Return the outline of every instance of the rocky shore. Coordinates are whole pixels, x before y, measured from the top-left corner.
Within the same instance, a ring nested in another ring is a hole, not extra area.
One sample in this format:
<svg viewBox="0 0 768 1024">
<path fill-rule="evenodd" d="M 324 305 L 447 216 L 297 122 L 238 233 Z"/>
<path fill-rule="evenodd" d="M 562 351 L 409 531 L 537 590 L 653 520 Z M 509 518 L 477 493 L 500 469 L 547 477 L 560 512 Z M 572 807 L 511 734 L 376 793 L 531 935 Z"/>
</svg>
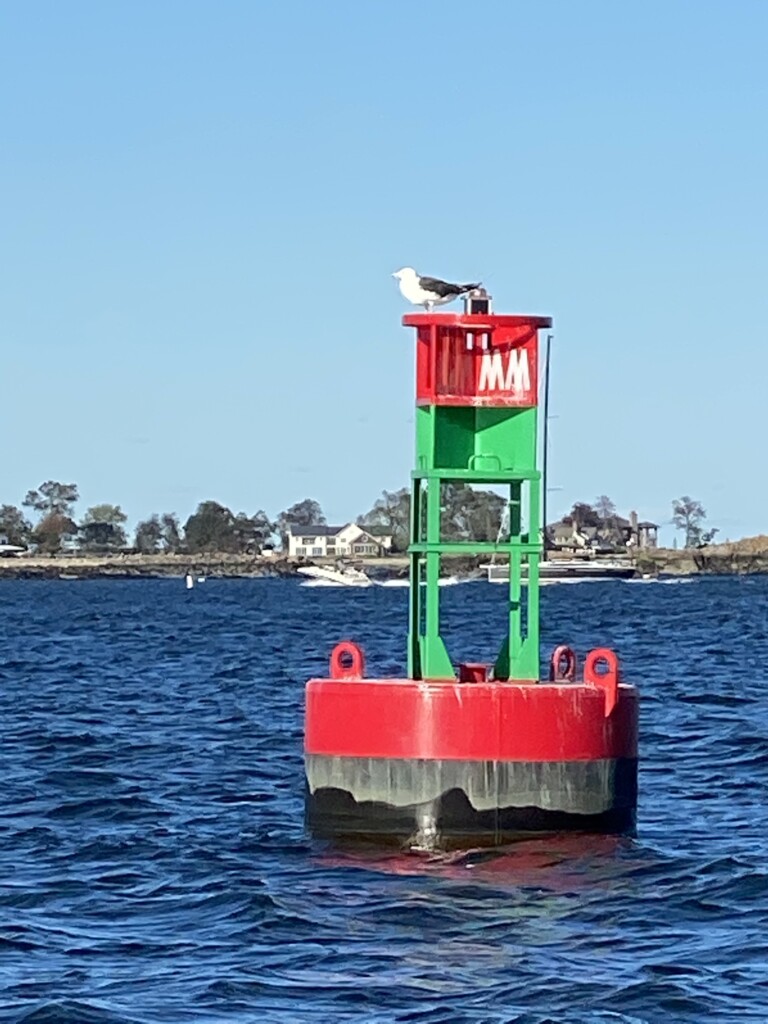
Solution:
<svg viewBox="0 0 768 1024">
<path fill-rule="evenodd" d="M 194 555 L 142 554 L 31 556 L 0 558 L 0 579 L 38 579 L 146 578 L 183 577 L 188 571 L 197 576 L 228 578 L 292 577 L 296 575 L 300 561 L 279 557 L 211 553 Z M 656 549 L 639 552 L 636 562 L 639 573 L 653 575 L 723 575 L 768 573 L 768 536 L 758 536 L 726 544 L 714 545 L 699 549 Z M 403 555 L 388 558 L 364 560 L 361 567 L 372 576 L 381 579 L 407 576 L 408 561 Z M 476 558 L 455 558 L 450 561 L 450 572 L 471 572 L 487 561 L 487 556 Z"/>
<path fill-rule="evenodd" d="M 209 554 L 199 555 L 179 555 L 161 554 L 155 555 L 118 554 L 101 556 L 89 555 L 44 557 L 38 556 L 24 556 L 0 559 L 0 578 L 29 579 L 156 578 L 185 576 L 188 571 L 196 576 L 240 578 L 269 577 L 286 577 L 296 575 L 297 562 L 286 559 L 247 555 Z"/>
<path fill-rule="evenodd" d="M 637 560 L 638 569 L 643 573 L 671 575 L 740 575 L 768 573 L 768 536 L 762 535 L 728 543 L 712 545 L 699 549 L 657 549 L 640 553 Z"/>
</svg>

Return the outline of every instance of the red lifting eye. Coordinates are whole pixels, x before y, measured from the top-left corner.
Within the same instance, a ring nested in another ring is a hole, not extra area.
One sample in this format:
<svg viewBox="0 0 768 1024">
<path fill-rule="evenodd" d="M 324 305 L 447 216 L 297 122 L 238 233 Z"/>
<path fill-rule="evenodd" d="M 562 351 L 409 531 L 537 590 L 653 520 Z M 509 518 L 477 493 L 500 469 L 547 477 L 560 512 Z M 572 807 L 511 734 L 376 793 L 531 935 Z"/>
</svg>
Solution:
<svg viewBox="0 0 768 1024">
<path fill-rule="evenodd" d="M 348 641 L 343 641 L 336 645 L 332 652 L 330 660 L 330 679 L 360 679 L 364 676 L 365 666 L 365 659 L 362 649 L 355 643 Z"/>
<path fill-rule="evenodd" d="M 552 655 L 550 663 L 550 672 L 549 679 L 553 682 L 575 682 L 577 663 L 576 655 L 572 648 L 566 645 L 561 645 L 556 647 Z"/>
</svg>

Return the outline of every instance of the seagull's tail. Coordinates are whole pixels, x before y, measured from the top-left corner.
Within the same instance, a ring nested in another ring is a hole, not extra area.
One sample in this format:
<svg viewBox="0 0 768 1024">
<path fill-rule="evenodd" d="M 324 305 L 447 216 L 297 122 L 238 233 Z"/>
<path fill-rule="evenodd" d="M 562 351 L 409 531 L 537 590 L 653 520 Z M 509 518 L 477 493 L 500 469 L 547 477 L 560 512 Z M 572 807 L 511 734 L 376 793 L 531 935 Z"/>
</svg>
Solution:
<svg viewBox="0 0 768 1024">
<path fill-rule="evenodd" d="M 460 285 L 460 294 L 471 291 L 481 286 L 481 281 L 476 283 Z"/>
</svg>

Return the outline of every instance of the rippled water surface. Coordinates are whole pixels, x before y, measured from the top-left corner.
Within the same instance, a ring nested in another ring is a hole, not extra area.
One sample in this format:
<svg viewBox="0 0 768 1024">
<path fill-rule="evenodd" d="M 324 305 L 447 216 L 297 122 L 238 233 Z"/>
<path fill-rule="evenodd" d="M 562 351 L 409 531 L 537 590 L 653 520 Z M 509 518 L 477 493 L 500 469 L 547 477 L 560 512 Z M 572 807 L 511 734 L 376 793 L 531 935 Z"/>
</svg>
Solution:
<svg viewBox="0 0 768 1024">
<path fill-rule="evenodd" d="M 576 836 L 530 839 L 502 852 L 447 857 L 343 852 L 310 844 L 303 831 L 302 710 L 304 681 L 324 672 L 331 644 L 346 636 L 364 644 L 371 674 L 403 673 L 407 591 L 303 589 L 293 581 L 211 581 L 187 593 L 181 580 L 0 582 L 0 764 L 0 1020 L 35 1022 L 424 1022 L 635 1022 L 768 1021 L 768 578 L 716 579 L 684 583 L 592 583 L 548 587 L 541 593 L 545 650 L 567 641 L 582 651 L 602 643 L 618 649 L 627 679 L 642 688 L 639 830 L 635 839 Z M 501 635 L 503 588 L 478 583 L 443 591 L 449 647 L 461 660 L 492 659 Z"/>
</svg>

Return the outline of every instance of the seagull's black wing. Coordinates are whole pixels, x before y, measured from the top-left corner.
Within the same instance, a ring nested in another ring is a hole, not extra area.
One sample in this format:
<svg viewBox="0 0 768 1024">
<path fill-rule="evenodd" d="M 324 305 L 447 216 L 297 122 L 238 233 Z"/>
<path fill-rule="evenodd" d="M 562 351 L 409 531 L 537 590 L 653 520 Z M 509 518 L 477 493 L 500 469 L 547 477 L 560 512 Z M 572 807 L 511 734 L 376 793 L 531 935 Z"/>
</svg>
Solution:
<svg viewBox="0 0 768 1024">
<path fill-rule="evenodd" d="M 479 286 L 478 284 L 468 284 L 462 285 L 450 283 L 436 278 L 422 276 L 418 278 L 420 286 L 426 291 L 437 295 L 442 298 L 450 296 L 458 296 Z"/>
</svg>

